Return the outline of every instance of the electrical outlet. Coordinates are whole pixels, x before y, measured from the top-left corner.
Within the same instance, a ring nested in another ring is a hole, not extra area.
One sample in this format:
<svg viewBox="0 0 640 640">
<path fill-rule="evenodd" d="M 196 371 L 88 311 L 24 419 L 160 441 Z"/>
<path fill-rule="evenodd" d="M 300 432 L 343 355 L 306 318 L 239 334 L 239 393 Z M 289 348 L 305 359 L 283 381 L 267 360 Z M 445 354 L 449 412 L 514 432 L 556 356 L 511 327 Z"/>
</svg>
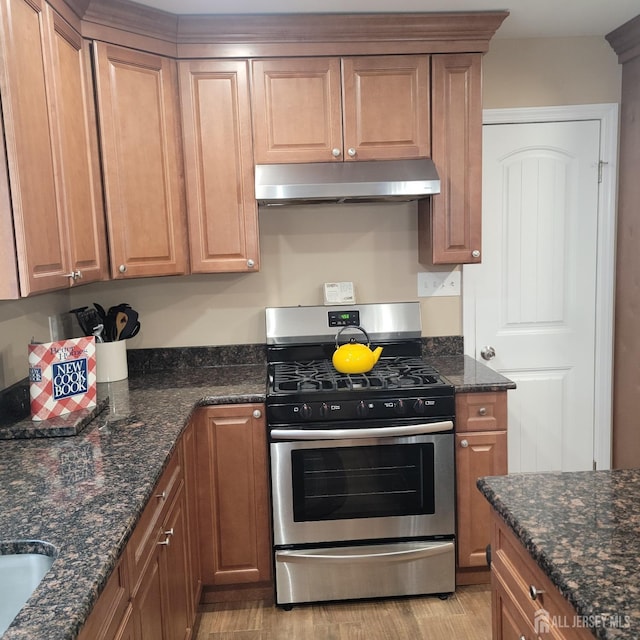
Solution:
<svg viewBox="0 0 640 640">
<path fill-rule="evenodd" d="M 418 272 L 417 277 L 417 293 L 418 297 L 444 296 L 459 296 L 461 292 L 461 273 L 459 269 L 452 271 L 442 271 Z"/>
</svg>

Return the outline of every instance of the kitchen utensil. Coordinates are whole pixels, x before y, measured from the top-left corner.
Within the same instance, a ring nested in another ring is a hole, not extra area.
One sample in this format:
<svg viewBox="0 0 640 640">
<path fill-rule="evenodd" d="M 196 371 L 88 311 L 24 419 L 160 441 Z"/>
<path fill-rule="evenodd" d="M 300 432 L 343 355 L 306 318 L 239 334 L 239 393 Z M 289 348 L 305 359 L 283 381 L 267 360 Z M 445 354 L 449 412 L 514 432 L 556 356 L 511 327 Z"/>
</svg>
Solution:
<svg viewBox="0 0 640 640">
<path fill-rule="evenodd" d="M 104 324 L 98 324 L 93 330 L 92 335 L 94 335 L 97 343 L 101 343 L 105 341 L 103 339 L 102 337 L 102 333 L 104 328 Z"/>
<path fill-rule="evenodd" d="M 137 334 L 140 328 L 140 324 L 138 320 L 138 313 L 131 308 L 128 308 L 122 312 L 125 313 L 127 317 L 127 322 L 125 327 L 123 328 L 120 339 L 127 339 L 132 337 Z"/>
<path fill-rule="evenodd" d="M 107 315 L 105 309 L 99 304 L 94 302 L 94 306 L 97 311 L 100 317 L 103 323 Z"/>
<path fill-rule="evenodd" d="M 127 325 L 128 321 L 128 317 L 126 313 L 122 311 L 118 311 L 115 318 L 115 340 L 126 339 L 122 335 L 123 331 Z"/>
<path fill-rule="evenodd" d="M 367 333 L 362 327 L 358 326 L 349 328 L 357 329 L 363 333 L 368 341 L 366 345 L 355 341 L 355 337 L 351 337 L 348 343 L 339 345 L 338 340 L 342 332 L 349 327 L 343 327 L 336 335 L 336 349 L 333 354 L 332 359 L 333 366 L 341 373 L 350 374 L 359 374 L 368 372 L 374 367 L 378 360 L 383 349 L 381 346 L 372 351 L 369 347 L 370 341 Z"/>
<path fill-rule="evenodd" d="M 70 313 L 74 313 L 76 317 L 81 329 L 86 336 L 91 336 L 95 327 L 100 323 L 100 319 L 96 310 L 85 306 L 70 310 Z"/>
</svg>

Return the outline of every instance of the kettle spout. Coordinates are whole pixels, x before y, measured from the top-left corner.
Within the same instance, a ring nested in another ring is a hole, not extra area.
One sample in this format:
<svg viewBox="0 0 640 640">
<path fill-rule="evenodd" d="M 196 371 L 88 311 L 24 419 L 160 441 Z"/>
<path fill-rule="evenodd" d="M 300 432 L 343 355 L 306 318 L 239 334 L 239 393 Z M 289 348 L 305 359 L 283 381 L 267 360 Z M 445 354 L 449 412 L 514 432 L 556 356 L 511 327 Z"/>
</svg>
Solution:
<svg viewBox="0 0 640 640">
<path fill-rule="evenodd" d="M 374 365 L 377 363 L 380 356 L 382 352 L 383 348 L 379 346 L 372 352 Z"/>
</svg>

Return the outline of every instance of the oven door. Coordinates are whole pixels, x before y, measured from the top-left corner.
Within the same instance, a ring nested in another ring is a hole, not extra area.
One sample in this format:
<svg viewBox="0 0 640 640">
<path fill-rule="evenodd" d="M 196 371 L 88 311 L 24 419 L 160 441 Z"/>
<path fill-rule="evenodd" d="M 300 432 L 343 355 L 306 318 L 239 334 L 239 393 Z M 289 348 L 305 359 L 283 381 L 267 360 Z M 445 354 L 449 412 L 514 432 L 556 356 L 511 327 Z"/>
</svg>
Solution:
<svg viewBox="0 0 640 640">
<path fill-rule="evenodd" d="M 452 431 L 436 433 L 419 433 L 452 427 L 452 422 L 438 424 L 362 429 L 293 430 L 281 429 L 271 431 L 271 460 L 274 542 L 275 546 L 355 541 L 446 536 L 452 537 L 454 533 L 454 437 Z M 372 438 L 372 432 L 381 436 Z"/>
</svg>

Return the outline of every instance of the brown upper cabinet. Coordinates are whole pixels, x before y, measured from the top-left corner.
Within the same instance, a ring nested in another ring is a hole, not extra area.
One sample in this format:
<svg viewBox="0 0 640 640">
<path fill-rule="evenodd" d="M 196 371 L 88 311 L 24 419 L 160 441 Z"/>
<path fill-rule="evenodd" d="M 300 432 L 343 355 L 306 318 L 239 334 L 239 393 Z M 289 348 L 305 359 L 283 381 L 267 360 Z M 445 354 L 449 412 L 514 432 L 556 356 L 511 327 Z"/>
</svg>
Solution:
<svg viewBox="0 0 640 640">
<path fill-rule="evenodd" d="M 429 56 L 424 55 L 265 59 L 252 61 L 254 139 L 256 164 L 269 163 L 321 162 L 428 157 L 430 152 Z"/>
<path fill-rule="evenodd" d="M 432 157 L 438 171 L 441 183 L 441 194 L 419 203 L 419 261 L 424 264 L 449 264 L 476 263 L 481 261 L 482 115 L 482 54 L 448 54 L 432 56 Z"/>
<path fill-rule="evenodd" d="M 122 47 L 94 42 L 97 104 L 101 134 L 103 170 L 112 278 L 119 278 L 186 274 L 188 270 L 186 243 L 187 239 L 177 72 L 175 60 Z"/>
<path fill-rule="evenodd" d="M 248 62 L 236 60 L 196 60 L 179 62 L 179 76 L 180 82 L 191 269 L 195 273 L 257 271 L 259 266 L 257 204 L 255 199 L 248 72 Z"/>
<path fill-rule="evenodd" d="M 0 197 L 3 205 L 0 212 L 0 249 L 3 272 L 0 281 L 0 298 L 14 298 L 104 279 L 106 275 L 106 245 L 97 146 L 97 136 L 88 48 L 77 31 L 41 0 L 2 0 L 0 7 L 0 27 L 1 31 L 0 80 L 6 153 L 0 160 Z"/>
</svg>

